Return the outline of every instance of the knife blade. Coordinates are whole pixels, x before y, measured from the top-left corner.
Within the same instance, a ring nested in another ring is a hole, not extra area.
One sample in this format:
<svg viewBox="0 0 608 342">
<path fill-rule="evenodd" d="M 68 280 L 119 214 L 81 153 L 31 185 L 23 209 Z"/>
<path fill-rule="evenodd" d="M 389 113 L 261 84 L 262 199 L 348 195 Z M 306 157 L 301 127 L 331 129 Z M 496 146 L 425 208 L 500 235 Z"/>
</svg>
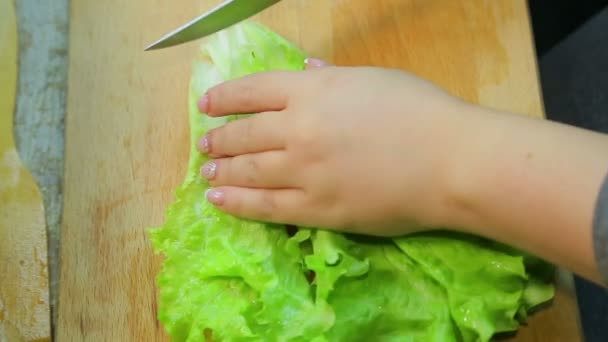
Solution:
<svg viewBox="0 0 608 342">
<path fill-rule="evenodd" d="M 145 48 L 145 51 L 164 48 L 192 41 L 201 38 L 219 31 L 254 15 L 280 1 L 281 0 L 227 0 L 205 13 L 176 29 L 168 33 L 158 40 Z"/>
</svg>

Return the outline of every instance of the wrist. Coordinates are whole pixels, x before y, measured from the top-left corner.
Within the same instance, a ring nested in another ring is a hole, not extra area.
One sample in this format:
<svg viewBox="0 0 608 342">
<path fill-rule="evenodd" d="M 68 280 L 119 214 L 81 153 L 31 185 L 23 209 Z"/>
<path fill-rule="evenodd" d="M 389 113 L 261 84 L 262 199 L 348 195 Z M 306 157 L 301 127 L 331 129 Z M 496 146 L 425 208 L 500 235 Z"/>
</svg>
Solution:
<svg viewBox="0 0 608 342">
<path fill-rule="evenodd" d="M 591 278 L 595 276 L 591 231 L 591 225 L 597 192 L 604 177 L 608 158 L 605 153 L 608 143 L 605 136 L 581 129 L 544 120 L 533 119 L 483 108 L 471 106 L 462 114 L 463 132 L 450 148 L 445 165 L 446 172 L 441 201 L 444 205 L 441 226 L 481 236 L 514 246 Z"/>
<path fill-rule="evenodd" d="M 439 201 L 440 207 L 436 209 L 439 213 L 436 225 L 447 229 L 480 235 L 488 235 L 482 230 L 484 225 L 483 218 L 483 188 L 489 185 L 483 181 L 484 175 L 493 170 L 487 170 L 488 166 L 499 151 L 502 140 L 506 139 L 508 127 L 501 119 L 503 115 L 487 108 L 466 103 L 457 108 L 454 115 L 455 121 L 450 124 L 456 133 L 448 143 L 444 157 L 444 169 Z"/>
</svg>

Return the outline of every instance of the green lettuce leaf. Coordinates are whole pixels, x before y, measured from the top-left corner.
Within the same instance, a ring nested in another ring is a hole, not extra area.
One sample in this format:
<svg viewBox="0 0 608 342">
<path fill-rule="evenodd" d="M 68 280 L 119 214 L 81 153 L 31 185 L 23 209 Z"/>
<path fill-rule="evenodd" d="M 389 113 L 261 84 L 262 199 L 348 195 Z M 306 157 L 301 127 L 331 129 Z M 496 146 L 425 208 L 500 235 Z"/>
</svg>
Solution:
<svg viewBox="0 0 608 342">
<path fill-rule="evenodd" d="M 496 333 L 516 330 L 519 324 L 516 316 L 522 307 L 527 310 L 535 301 L 534 296 L 524 296 L 529 285 L 542 294 L 537 295 L 541 300 L 553 295 L 552 288 L 531 282 L 526 270 L 523 255 L 508 254 L 492 247 L 494 243 L 477 237 L 445 232 L 436 232 L 396 239 L 395 242 L 402 251 L 416 262 L 420 269 L 435 280 L 446 292 L 448 305 L 453 319 L 463 339 L 468 341 L 477 340 L 487 341 Z"/>
<path fill-rule="evenodd" d="M 218 210 L 203 198 L 209 184 L 199 175 L 199 169 L 208 159 L 196 149 L 198 139 L 209 130 L 241 117 L 211 118 L 198 112 L 196 101 L 209 88 L 225 80 L 267 70 L 303 70 L 305 53 L 266 27 L 250 22 L 244 22 L 216 34 L 206 41 L 193 67 L 188 105 L 191 136 L 191 149 L 185 181 L 176 190 L 175 201 L 167 207 L 165 224 L 150 230 L 153 248 L 165 257 L 157 281 L 160 290 L 158 317 L 173 341 L 488 341 L 495 333 L 516 331 L 532 309 L 552 298 L 551 267 L 539 259 L 498 243 L 475 237 L 445 232 L 433 232 L 392 239 L 348 235 L 302 226 L 294 235 L 283 226 L 233 217 Z"/>
<path fill-rule="evenodd" d="M 278 56 L 275 62 L 265 56 L 268 48 L 275 48 L 285 42 L 268 35 L 269 31 L 253 25 L 243 25 L 230 30 L 231 37 L 224 37 L 229 32 L 220 32 L 195 63 L 190 89 L 189 105 L 192 147 L 186 179 L 176 192 L 176 200 L 168 207 L 166 223 L 161 227 L 151 231 L 152 241 L 156 250 L 165 255 L 163 268 L 158 277 L 160 292 L 159 318 L 174 341 L 201 341 L 206 331 L 212 331 L 214 340 L 297 340 L 308 341 L 329 329 L 334 318 L 330 307 L 314 302 L 309 284 L 303 270 L 303 256 L 297 241 L 289 237 L 284 227 L 239 219 L 221 212 L 204 200 L 204 193 L 210 187 L 199 175 L 199 169 L 207 159 L 195 149 L 197 140 L 209 130 L 225 123 L 229 118 L 210 118 L 199 113 L 195 102 L 208 88 L 222 81 L 244 73 L 248 68 L 257 71 L 291 65 Z M 302 67 L 304 55 L 291 54 Z M 216 63 L 208 63 L 208 57 Z M 270 38 L 276 43 L 266 42 Z"/>
</svg>

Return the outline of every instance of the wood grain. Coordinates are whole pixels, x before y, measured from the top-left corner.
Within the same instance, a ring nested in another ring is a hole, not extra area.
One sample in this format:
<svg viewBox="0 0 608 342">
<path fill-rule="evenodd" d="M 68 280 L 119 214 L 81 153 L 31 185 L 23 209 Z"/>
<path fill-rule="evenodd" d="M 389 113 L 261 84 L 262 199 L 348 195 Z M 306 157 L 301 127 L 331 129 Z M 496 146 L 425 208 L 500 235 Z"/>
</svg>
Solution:
<svg viewBox="0 0 608 342">
<path fill-rule="evenodd" d="M 220 1 L 156 1 L 82 0 L 71 2 L 69 94 L 66 128 L 65 200 L 62 231 L 62 258 L 58 336 L 59 340 L 115 341 L 164 341 L 168 338 L 156 320 L 156 290 L 154 280 L 161 261 L 153 254 L 145 230 L 163 223 L 165 206 L 172 200 L 172 190 L 182 181 L 188 157 L 187 92 L 190 68 L 199 43 L 192 43 L 160 51 L 143 52 L 143 47 L 168 30 L 186 21 Z M 525 0 L 470 0 L 461 2 L 448 0 L 286 0 L 254 17 L 301 46 L 312 55 L 343 65 L 367 64 L 403 68 L 435 81 L 453 93 L 478 103 L 527 115 L 542 116 L 542 106 Z M 554 305 L 532 318 L 513 340 L 521 341 L 580 341 L 576 304 L 570 291 L 564 287 L 559 291 Z"/>
<path fill-rule="evenodd" d="M 17 38 L 15 14 L 13 0 L 0 0 L 0 341 L 14 342 L 37 341 L 45 341 L 50 339 L 50 314 L 48 284 L 47 246 L 42 197 L 33 178 L 24 167 L 20 161 L 14 141 L 13 130 L 13 117 L 17 80 Z"/>
</svg>

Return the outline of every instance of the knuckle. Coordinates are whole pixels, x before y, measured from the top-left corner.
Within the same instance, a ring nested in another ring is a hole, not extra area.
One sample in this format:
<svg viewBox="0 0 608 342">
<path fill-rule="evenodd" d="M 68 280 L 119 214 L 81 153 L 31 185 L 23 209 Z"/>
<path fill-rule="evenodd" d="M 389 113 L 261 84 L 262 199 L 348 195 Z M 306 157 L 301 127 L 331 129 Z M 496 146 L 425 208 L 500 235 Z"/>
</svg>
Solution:
<svg viewBox="0 0 608 342">
<path fill-rule="evenodd" d="M 316 123 L 317 119 L 306 119 L 296 125 L 289 139 L 290 142 L 287 147 L 295 152 L 307 162 L 319 160 L 327 151 L 327 139 L 322 125 Z"/>
<path fill-rule="evenodd" d="M 243 82 L 243 83 L 239 85 L 239 87 L 237 91 L 240 105 L 244 107 L 248 107 L 255 103 L 256 99 L 255 95 L 256 89 L 254 85 L 250 84 L 250 82 Z"/>
<path fill-rule="evenodd" d="M 245 180 L 248 185 L 255 185 L 259 175 L 259 166 L 257 161 L 253 158 L 248 158 L 245 162 L 246 175 L 246 179 Z"/>
<path fill-rule="evenodd" d="M 218 172 L 217 178 L 221 183 L 240 186 L 253 187 L 259 185 L 260 173 L 260 169 L 259 162 L 250 156 L 244 155 L 246 156 L 241 156 L 226 158 L 225 159 L 221 166 L 221 172 Z M 220 168 L 218 165 L 218 171 Z"/>
<path fill-rule="evenodd" d="M 255 133 L 255 126 L 253 121 L 249 118 L 246 118 L 238 120 L 240 127 L 240 131 L 238 135 L 244 145 L 245 146 L 249 144 L 253 141 Z M 234 121 L 232 122 L 236 122 L 238 121 Z"/>
<path fill-rule="evenodd" d="M 268 220 L 272 220 L 276 217 L 276 213 L 277 205 L 276 198 L 270 191 L 265 191 L 260 195 L 259 213 L 262 217 Z"/>
<path fill-rule="evenodd" d="M 308 118 L 301 120 L 293 127 L 295 128 L 291 135 L 291 142 L 298 147 L 309 147 L 315 143 L 317 139 L 316 134 L 317 130 L 314 129 L 315 125 L 314 120 Z"/>
<path fill-rule="evenodd" d="M 244 215 L 245 213 L 244 207 L 244 203 L 241 197 L 237 194 L 232 194 L 232 195 L 228 197 L 227 196 L 223 205 L 223 209 L 232 214 L 239 215 Z"/>
</svg>

